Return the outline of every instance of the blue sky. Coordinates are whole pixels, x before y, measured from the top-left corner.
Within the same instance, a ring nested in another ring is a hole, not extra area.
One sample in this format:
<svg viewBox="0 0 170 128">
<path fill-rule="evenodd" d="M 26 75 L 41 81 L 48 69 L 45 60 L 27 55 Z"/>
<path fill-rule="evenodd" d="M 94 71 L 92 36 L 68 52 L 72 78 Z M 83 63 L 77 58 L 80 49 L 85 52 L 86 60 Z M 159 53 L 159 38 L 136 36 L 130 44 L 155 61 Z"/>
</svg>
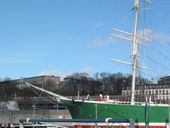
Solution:
<svg viewBox="0 0 170 128">
<path fill-rule="evenodd" d="M 127 66 L 108 60 L 112 57 L 128 61 L 130 58 L 130 42 L 115 39 L 109 35 L 113 32 L 112 28 L 119 28 L 131 32 L 133 21 L 132 23 L 133 13 L 131 10 L 133 6 L 133 0 L 56 0 L 4 0 L 0 2 L 0 43 L 1 47 L 0 54 L 0 78 L 4 79 L 7 77 L 14 79 L 22 77 L 28 77 L 47 74 L 51 74 L 58 75 L 63 77 L 71 74 L 75 72 L 86 72 L 90 74 L 104 71 L 112 73 L 122 72 L 125 73 L 130 73 L 131 69 Z M 167 0 L 162 1 L 158 0 L 153 0 L 151 6 L 148 10 L 150 14 L 149 16 L 151 29 L 148 26 L 144 29 L 149 31 L 152 29 L 153 36 L 153 41 L 149 43 L 149 46 L 153 46 L 159 54 L 157 54 L 152 50 L 145 51 L 146 54 L 154 55 L 154 59 L 159 60 L 162 64 L 155 65 L 149 76 L 158 77 L 158 76 L 170 74 L 170 71 L 168 65 L 169 61 L 170 35 L 170 16 L 168 12 L 170 12 L 170 2 Z M 163 66 L 167 67 L 160 70 L 157 66 Z M 165 58 L 162 61 L 161 58 Z"/>
</svg>

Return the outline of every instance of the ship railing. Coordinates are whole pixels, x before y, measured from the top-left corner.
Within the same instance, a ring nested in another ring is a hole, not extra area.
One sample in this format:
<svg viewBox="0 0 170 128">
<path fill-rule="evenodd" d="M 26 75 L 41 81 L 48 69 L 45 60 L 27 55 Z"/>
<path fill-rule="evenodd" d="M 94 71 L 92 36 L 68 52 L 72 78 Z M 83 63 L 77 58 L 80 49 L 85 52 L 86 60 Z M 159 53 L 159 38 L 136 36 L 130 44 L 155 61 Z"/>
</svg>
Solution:
<svg viewBox="0 0 170 128">
<path fill-rule="evenodd" d="M 130 105 L 132 103 L 129 101 L 114 101 L 111 103 L 116 104 L 121 104 L 124 105 L 122 104 L 126 105 Z M 146 102 L 135 102 L 135 105 L 146 105 Z M 150 104 L 155 105 L 154 103 L 150 103 Z"/>
<path fill-rule="evenodd" d="M 152 103 L 140 102 L 135 102 L 135 105 L 139 105 L 142 106 L 140 105 L 145 106 L 147 103 L 147 105 L 152 106 L 170 106 L 170 104 L 162 104 L 164 103 L 160 104 L 159 102 L 159 104 L 151 102 Z M 119 104 L 130 105 L 132 103 L 128 101 L 115 101 L 117 102 L 113 102 L 113 104 Z"/>
</svg>

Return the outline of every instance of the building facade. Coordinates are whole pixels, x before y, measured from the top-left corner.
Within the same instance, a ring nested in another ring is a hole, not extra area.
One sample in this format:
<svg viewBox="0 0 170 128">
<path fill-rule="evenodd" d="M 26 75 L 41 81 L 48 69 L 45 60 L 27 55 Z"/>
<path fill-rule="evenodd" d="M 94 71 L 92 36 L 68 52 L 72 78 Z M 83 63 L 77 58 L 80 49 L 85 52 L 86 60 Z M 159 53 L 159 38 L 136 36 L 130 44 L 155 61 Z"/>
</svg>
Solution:
<svg viewBox="0 0 170 128">
<path fill-rule="evenodd" d="M 48 90 L 53 91 L 59 88 L 60 78 L 59 76 L 49 75 L 41 75 L 43 76 L 39 76 L 24 78 L 20 78 L 23 79 L 25 80 L 23 81 L 27 81 L 27 82 L 32 84 L 43 88 Z"/>
<path fill-rule="evenodd" d="M 149 84 L 151 85 L 146 85 L 142 87 L 143 86 L 138 86 L 136 87 L 135 96 L 139 98 L 140 96 L 144 98 L 144 97 L 148 97 L 151 96 L 152 101 L 170 101 L 170 85 L 166 85 L 154 84 Z M 130 89 L 122 90 L 122 95 L 125 97 L 127 97 L 131 95 L 131 89 L 129 88 Z"/>
</svg>

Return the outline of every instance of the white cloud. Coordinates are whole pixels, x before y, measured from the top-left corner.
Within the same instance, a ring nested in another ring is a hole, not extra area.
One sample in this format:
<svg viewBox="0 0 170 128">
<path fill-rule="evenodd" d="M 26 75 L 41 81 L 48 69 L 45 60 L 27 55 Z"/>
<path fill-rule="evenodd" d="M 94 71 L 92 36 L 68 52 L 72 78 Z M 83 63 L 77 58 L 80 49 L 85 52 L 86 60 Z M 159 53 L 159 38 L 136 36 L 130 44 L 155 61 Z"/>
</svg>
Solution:
<svg viewBox="0 0 170 128">
<path fill-rule="evenodd" d="M 25 58 L 20 58 L 6 57 L 5 58 L 3 57 L 0 58 L 1 60 L 0 64 L 13 64 L 24 63 L 28 63 L 34 61 L 33 59 Z"/>
<path fill-rule="evenodd" d="M 141 33 L 144 33 L 144 36 L 147 38 L 152 40 L 153 41 L 159 42 L 162 43 L 170 43 L 170 34 L 166 33 L 159 32 L 155 31 L 152 31 L 151 29 L 144 28 L 146 29 L 141 30 L 140 34 Z"/>
<path fill-rule="evenodd" d="M 66 77 L 70 75 L 71 75 L 77 71 L 73 72 L 63 72 L 55 70 L 50 70 L 48 71 L 42 71 L 36 75 L 39 75 L 37 76 L 42 75 L 50 75 L 59 76 L 61 79 L 62 80 Z M 82 68 L 78 71 L 76 72 L 84 73 L 88 73 L 89 74 L 93 73 L 93 68 L 89 67 L 86 67 Z"/>
<path fill-rule="evenodd" d="M 67 76 L 73 73 L 68 73 L 55 70 L 50 70 L 48 71 L 43 71 L 37 74 L 40 75 L 50 75 L 59 76 L 61 79 L 62 80 Z"/>
<path fill-rule="evenodd" d="M 43 71 L 38 74 L 39 75 L 58 75 L 59 73 L 55 71 Z"/>
<path fill-rule="evenodd" d="M 117 40 L 110 36 L 108 38 L 101 40 L 103 39 L 98 39 L 93 41 L 92 44 L 92 46 L 96 47 L 97 46 L 102 46 L 111 44 Z"/>
<path fill-rule="evenodd" d="M 105 25 L 101 22 L 99 22 L 97 23 L 93 26 L 96 30 L 97 29 L 104 26 Z"/>
<path fill-rule="evenodd" d="M 152 38 L 153 42 L 155 39 L 155 41 L 159 41 L 161 43 L 170 43 L 170 34 L 163 33 L 157 32 L 153 32 Z"/>
<path fill-rule="evenodd" d="M 85 67 L 81 69 L 80 70 L 79 72 L 91 74 L 94 70 L 92 67 Z"/>
<path fill-rule="evenodd" d="M 170 43 L 170 34 L 168 33 L 163 33 L 155 31 L 153 31 L 150 29 L 144 28 L 146 29 L 140 30 L 139 35 L 144 36 L 144 38 L 145 38 L 152 41 L 163 43 Z M 107 37 L 109 38 L 103 39 L 97 39 L 92 42 L 92 46 L 94 47 L 99 46 L 103 46 L 107 45 L 112 44 L 112 43 L 117 41 L 117 39 L 111 36 Z"/>
</svg>

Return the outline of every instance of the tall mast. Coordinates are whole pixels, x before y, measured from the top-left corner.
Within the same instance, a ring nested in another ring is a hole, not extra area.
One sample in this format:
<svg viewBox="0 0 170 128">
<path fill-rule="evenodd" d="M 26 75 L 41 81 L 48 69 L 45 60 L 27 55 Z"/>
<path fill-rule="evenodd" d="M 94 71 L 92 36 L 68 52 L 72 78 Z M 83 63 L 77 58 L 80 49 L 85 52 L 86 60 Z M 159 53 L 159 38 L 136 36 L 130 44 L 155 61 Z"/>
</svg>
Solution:
<svg viewBox="0 0 170 128">
<path fill-rule="evenodd" d="M 137 35 L 138 18 L 139 10 L 139 0 L 134 0 L 134 12 L 135 10 L 134 21 L 133 35 L 132 44 L 132 69 L 133 73 L 132 78 L 132 83 L 131 98 L 131 105 L 134 105 L 135 97 L 135 92 L 136 76 L 136 69 L 137 65 L 138 51 Z"/>
</svg>

